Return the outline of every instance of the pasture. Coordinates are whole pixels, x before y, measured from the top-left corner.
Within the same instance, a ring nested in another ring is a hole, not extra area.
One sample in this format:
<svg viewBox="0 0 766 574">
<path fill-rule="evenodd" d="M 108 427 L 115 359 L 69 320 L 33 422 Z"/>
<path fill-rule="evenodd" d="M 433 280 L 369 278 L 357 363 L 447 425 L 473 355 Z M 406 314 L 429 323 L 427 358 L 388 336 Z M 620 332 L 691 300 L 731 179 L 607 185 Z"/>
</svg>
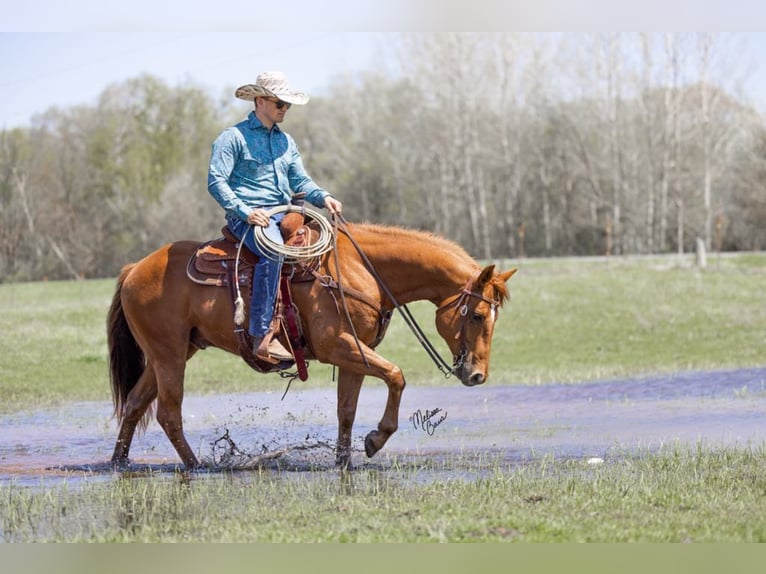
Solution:
<svg viewBox="0 0 766 574">
<path fill-rule="evenodd" d="M 322 472 L 310 477 L 299 474 L 264 471 L 193 478 L 181 476 L 121 476 L 109 482 L 38 489 L 0 485 L 3 541 L 130 542 L 748 542 L 766 542 L 764 450 L 727 450 L 720 452 L 669 449 L 661 454 L 618 461 L 606 467 L 591 468 L 583 461 L 560 461 L 545 459 L 512 468 L 491 460 L 488 477 L 477 480 L 443 480 L 422 484 L 419 480 L 423 465 L 402 465 L 385 472 L 368 471 L 346 473 Z"/>
<path fill-rule="evenodd" d="M 347 473 L 326 469 L 315 472 L 287 472 L 269 467 L 249 472 L 190 475 L 169 473 L 107 476 L 92 482 L 76 478 L 33 487 L 10 480 L 0 484 L 3 541 L 520 541 L 766 541 L 766 485 L 763 478 L 764 444 L 715 447 L 700 445 L 668 445 L 658 451 L 629 454 L 595 467 L 582 460 L 545 456 L 510 462 L 491 453 L 471 452 L 443 458 L 396 458 Z M 529 260 L 502 263 L 500 267 L 519 266 L 521 271 L 509 281 L 511 299 L 501 312 L 494 340 L 489 386 L 581 382 L 685 371 L 764 367 L 766 348 L 766 254 L 743 254 L 711 259 L 708 269 L 697 270 L 688 257 Z M 105 318 L 115 281 L 111 280 L 0 285 L 0 415 L 81 401 L 110 401 L 106 361 Z M 238 357 L 207 349 L 188 363 L 186 393 L 193 396 L 285 389 L 281 378 L 253 373 Z M 410 387 L 438 387 L 460 383 L 442 378 L 400 319 L 395 318 L 380 351 L 403 368 Z M 332 388 L 332 368 L 312 362 L 308 382 L 292 384 L 315 389 Z M 432 336 L 433 308 L 425 304 L 411 306 L 419 322 Z M 465 473 L 474 464 L 483 469 L 478 478 Z M 517 404 L 515 416 L 523 415 L 524 404 Z M 440 480 L 428 480 L 437 466 Z M 326 406 L 331 419 L 335 405 Z M 4 451 L 4 463 L 14 455 Z"/>
<path fill-rule="evenodd" d="M 638 258 L 522 260 L 502 262 L 501 267 L 519 266 L 520 272 L 509 280 L 511 299 L 500 312 L 494 343 L 489 384 L 574 382 L 691 370 L 764 366 L 766 339 L 766 254 L 743 254 L 723 257 L 703 271 L 694 268 L 691 256 L 681 260 L 676 256 Z M 0 285 L 0 387 L 3 397 L 0 413 L 28 406 L 75 400 L 109 400 L 105 318 L 114 289 L 114 279 Z M 238 357 L 212 349 L 199 353 L 187 365 L 186 392 L 196 394 L 284 388 L 281 378 L 256 374 Z M 460 384 L 444 380 L 399 317 L 395 317 L 379 350 L 402 368 L 410 385 Z M 446 348 L 433 330 L 433 308 L 426 303 L 412 305 L 413 313 L 438 348 L 446 354 Z M 306 387 L 332 385 L 332 368 L 312 362 Z"/>
</svg>

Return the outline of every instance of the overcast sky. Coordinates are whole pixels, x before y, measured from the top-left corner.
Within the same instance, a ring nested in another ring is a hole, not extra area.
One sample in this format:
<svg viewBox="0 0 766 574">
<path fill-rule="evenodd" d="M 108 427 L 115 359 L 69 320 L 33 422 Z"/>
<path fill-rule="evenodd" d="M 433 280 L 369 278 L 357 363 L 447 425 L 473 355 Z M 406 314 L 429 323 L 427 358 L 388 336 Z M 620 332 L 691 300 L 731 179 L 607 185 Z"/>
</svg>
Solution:
<svg viewBox="0 0 766 574">
<path fill-rule="evenodd" d="M 291 37 L 275 33 L 193 33 L 34 33 L 0 33 L 0 128 L 10 128 L 28 124 L 30 117 L 53 106 L 66 107 L 79 104 L 95 104 L 98 96 L 108 85 L 147 73 L 154 74 L 174 86 L 190 82 L 208 89 L 212 96 L 222 94 L 225 88 L 254 82 L 259 71 L 276 69 L 285 72 L 296 89 L 319 95 L 333 77 L 372 68 L 381 59 L 376 47 L 385 44 L 385 34 L 340 32 L 304 34 Z"/>
<path fill-rule="evenodd" d="M 224 89 L 252 82 L 259 71 L 274 69 L 285 71 L 294 87 L 318 96 L 336 76 L 385 67 L 391 30 L 414 32 L 447 29 L 596 31 L 628 29 L 746 30 L 763 21 L 766 4 L 747 2 L 747 9 L 738 6 L 743 0 L 692 0 L 625 2 L 618 0 L 536 0 L 532 5 L 526 0 L 362 0 L 292 0 L 286 3 L 271 1 L 218 0 L 195 10 L 189 2 L 178 0 L 137 0 L 114 2 L 103 0 L 24 0 L 4 3 L 0 32 L 0 129 L 28 125 L 31 117 L 54 106 L 92 105 L 107 86 L 148 72 L 175 86 L 190 82 L 208 89 L 212 96 L 223 95 Z M 766 32 L 747 33 L 747 45 L 735 63 L 746 70 L 745 93 L 760 110 L 766 113 Z M 353 33 L 346 29 L 379 30 Z"/>
</svg>

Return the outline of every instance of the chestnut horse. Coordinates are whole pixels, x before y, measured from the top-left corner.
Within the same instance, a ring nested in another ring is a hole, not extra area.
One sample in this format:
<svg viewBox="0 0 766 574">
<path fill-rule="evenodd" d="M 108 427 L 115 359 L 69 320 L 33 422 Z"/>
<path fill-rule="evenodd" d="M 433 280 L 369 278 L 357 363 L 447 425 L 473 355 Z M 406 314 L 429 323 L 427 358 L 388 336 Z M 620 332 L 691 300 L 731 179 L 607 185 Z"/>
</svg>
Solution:
<svg viewBox="0 0 766 574">
<path fill-rule="evenodd" d="M 466 386 L 480 385 L 488 379 L 491 342 L 499 307 L 508 297 L 506 282 L 517 269 L 498 274 L 492 264 L 483 268 L 457 244 L 429 233 L 367 224 L 356 224 L 337 234 L 335 250 L 322 256 L 318 274 L 338 279 L 337 264 L 343 286 L 349 289 L 344 297 L 347 314 L 339 303 L 338 291 L 318 281 L 292 284 L 292 297 L 301 317 L 309 358 L 338 366 L 337 404 L 338 430 L 336 462 L 343 467 L 350 464 L 352 428 L 363 378 L 368 375 L 382 379 L 388 387 L 387 403 L 378 427 L 365 437 L 365 451 L 369 458 L 379 451 L 397 429 L 400 400 L 406 382 L 400 368 L 373 350 L 386 330 L 380 318 L 389 316 L 395 306 L 426 299 L 436 305 L 436 327 L 456 360 L 453 374 Z M 200 243 L 181 240 L 161 248 L 136 263 L 125 266 L 120 274 L 108 318 L 109 361 L 115 414 L 120 426 L 111 463 L 120 468 L 128 465 L 131 442 L 139 424 L 146 424 L 156 399 L 156 418 L 188 470 L 199 464 L 183 433 L 182 410 L 185 364 L 197 351 L 210 345 L 239 355 L 233 320 L 233 306 L 228 289 L 198 284 L 187 279 L 186 265 Z"/>
</svg>

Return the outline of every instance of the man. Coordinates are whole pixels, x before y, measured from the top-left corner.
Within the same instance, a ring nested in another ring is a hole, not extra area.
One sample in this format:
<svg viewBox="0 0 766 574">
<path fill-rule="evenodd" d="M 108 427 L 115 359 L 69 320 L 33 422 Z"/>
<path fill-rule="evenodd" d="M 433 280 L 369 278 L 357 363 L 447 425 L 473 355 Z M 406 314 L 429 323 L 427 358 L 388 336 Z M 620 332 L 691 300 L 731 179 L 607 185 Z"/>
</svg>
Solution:
<svg viewBox="0 0 766 574">
<path fill-rule="evenodd" d="M 248 331 L 253 339 L 253 352 L 257 358 L 273 364 L 293 359 L 290 353 L 274 336 L 276 325 L 272 324 L 279 283 L 282 261 L 271 259 L 259 251 L 249 227 L 256 225 L 266 228 L 265 233 L 272 241 L 282 242 L 279 226 L 283 213 L 269 218 L 267 210 L 276 206 L 289 204 L 294 193 L 305 193 L 305 200 L 320 208 L 326 207 L 330 213 L 341 214 L 342 204 L 313 181 L 305 171 L 299 151 L 292 137 L 278 127 L 292 105 L 305 105 L 310 99 L 305 93 L 291 89 L 284 73 L 272 71 L 259 74 L 255 83 L 241 86 L 234 92 L 237 98 L 254 102 L 254 109 L 245 120 L 223 131 L 213 143 L 208 176 L 208 191 L 225 210 L 227 226 L 259 259 L 254 272 Z"/>
</svg>

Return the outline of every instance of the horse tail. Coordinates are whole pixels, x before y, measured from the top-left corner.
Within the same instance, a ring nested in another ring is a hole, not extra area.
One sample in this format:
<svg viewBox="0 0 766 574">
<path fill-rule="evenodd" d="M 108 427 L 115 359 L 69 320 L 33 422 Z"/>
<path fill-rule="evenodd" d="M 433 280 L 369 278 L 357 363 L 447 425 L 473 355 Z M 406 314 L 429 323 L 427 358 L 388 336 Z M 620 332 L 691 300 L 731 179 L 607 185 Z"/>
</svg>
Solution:
<svg viewBox="0 0 766 574">
<path fill-rule="evenodd" d="M 107 318 L 107 327 L 110 377 L 114 407 L 114 415 L 120 423 L 124 416 L 124 408 L 129 393 L 137 383 L 145 368 L 146 362 L 144 352 L 138 344 L 129 326 L 122 306 L 121 293 L 124 281 L 134 264 L 124 266 L 120 274 Z"/>
</svg>

